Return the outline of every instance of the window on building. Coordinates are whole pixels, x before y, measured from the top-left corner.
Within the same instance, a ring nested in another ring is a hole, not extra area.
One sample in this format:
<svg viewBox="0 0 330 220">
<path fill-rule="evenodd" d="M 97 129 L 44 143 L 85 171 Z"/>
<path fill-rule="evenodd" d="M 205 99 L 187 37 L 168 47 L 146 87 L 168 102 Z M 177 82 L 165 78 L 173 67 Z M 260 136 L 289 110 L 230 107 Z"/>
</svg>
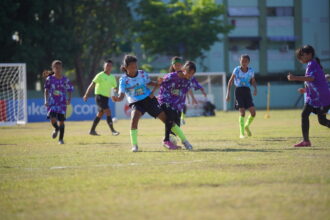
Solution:
<svg viewBox="0 0 330 220">
<path fill-rule="evenodd" d="M 294 8 L 292 7 L 268 7 L 267 10 L 267 16 L 294 16 Z"/>
<path fill-rule="evenodd" d="M 257 7 L 229 7 L 228 10 L 228 16 L 232 17 L 233 16 L 258 16 L 260 15 L 259 10 Z"/>
</svg>

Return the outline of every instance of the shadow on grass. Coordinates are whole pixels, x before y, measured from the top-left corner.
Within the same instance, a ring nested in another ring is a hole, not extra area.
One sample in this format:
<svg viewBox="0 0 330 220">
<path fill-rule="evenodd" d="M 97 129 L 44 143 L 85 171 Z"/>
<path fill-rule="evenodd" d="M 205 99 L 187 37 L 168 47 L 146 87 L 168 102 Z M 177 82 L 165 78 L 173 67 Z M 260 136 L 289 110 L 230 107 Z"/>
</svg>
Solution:
<svg viewBox="0 0 330 220">
<path fill-rule="evenodd" d="M 211 148 L 206 148 L 202 149 L 197 149 L 193 151 L 198 152 L 264 152 L 262 153 L 268 152 L 273 153 L 275 152 L 280 153 L 283 151 L 275 150 L 261 149 L 257 149 L 235 148 L 227 148 L 223 149 Z"/>
</svg>

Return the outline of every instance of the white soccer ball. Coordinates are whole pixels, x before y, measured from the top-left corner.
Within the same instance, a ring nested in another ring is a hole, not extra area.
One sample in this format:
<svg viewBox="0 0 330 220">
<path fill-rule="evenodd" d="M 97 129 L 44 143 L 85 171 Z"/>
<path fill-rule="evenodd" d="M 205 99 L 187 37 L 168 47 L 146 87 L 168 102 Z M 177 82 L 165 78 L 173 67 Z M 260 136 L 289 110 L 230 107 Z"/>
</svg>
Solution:
<svg viewBox="0 0 330 220">
<path fill-rule="evenodd" d="M 115 117 L 112 118 L 113 123 L 115 123 L 119 120 Z"/>
<path fill-rule="evenodd" d="M 169 139 L 172 144 L 177 145 L 177 139 L 175 135 L 171 134 L 170 133 L 170 138 Z"/>
</svg>

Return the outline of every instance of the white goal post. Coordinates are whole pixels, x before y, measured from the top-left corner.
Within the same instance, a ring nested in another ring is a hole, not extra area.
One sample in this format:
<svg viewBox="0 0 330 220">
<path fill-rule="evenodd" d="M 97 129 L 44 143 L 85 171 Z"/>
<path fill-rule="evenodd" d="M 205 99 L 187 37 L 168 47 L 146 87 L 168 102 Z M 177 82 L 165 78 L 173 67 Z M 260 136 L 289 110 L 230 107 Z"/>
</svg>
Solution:
<svg viewBox="0 0 330 220">
<path fill-rule="evenodd" d="M 227 110 L 227 105 L 226 98 L 225 98 L 227 86 L 226 79 L 226 73 L 224 72 L 198 72 L 194 74 L 194 76 L 199 83 L 203 86 L 205 90 L 208 95 L 208 99 L 215 104 L 218 110 L 228 111 Z M 156 79 L 165 75 L 164 73 L 148 73 L 149 77 L 153 80 L 157 80 Z M 202 97 L 200 93 L 197 90 L 196 94 L 194 91 L 196 98 L 201 97 Z M 124 74 L 114 74 L 114 75 L 117 79 L 117 80 Z"/>
<path fill-rule="evenodd" d="M 0 126 L 8 126 L 27 123 L 27 94 L 26 71 L 26 64 L 22 63 L 0 63 Z"/>
</svg>

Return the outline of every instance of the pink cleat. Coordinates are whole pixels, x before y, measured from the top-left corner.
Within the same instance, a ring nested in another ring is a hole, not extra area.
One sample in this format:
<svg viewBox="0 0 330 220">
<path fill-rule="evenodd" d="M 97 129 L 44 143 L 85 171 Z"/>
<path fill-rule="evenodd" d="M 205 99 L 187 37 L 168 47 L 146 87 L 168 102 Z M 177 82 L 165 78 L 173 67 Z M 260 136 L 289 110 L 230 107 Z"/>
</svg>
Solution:
<svg viewBox="0 0 330 220">
<path fill-rule="evenodd" d="M 175 150 L 180 148 L 172 143 L 173 142 L 168 141 L 164 141 L 163 144 L 164 147 L 170 150 Z"/>
<path fill-rule="evenodd" d="M 303 141 L 299 143 L 294 145 L 294 147 L 311 147 L 311 142 L 309 141 Z"/>
</svg>

